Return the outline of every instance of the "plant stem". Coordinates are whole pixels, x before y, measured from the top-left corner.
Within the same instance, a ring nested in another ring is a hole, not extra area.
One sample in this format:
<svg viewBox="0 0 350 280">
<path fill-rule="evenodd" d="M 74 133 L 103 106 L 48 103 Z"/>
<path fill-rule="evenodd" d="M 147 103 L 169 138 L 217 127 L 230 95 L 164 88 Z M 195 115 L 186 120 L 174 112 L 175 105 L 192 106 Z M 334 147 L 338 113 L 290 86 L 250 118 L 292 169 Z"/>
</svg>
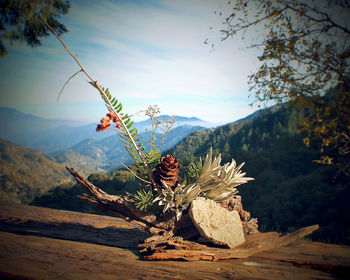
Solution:
<svg viewBox="0 0 350 280">
<path fill-rule="evenodd" d="M 125 163 L 119 162 L 130 172 L 138 179 L 147 184 L 151 184 L 151 182 L 145 180 L 136 175 L 129 167 L 124 164 Z"/>
<path fill-rule="evenodd" d="M 70 54 L 79 66 L 81 70 L 96 87 L 100 93 L 104 98 L 105 102 L 107 102 L 109 106 L 108 107 L 112 113 L 116 115 L 132 143 L 140 158 L 146 169 L 153 186 L 155 187 L 156 185 L 154 179 L 150 170 L 143 156 L 142 150 L 140 149 L 134 140 L 130 133 L 121 116 L 116 112 L 111 103 L 104 92 L 99 85 L 85 69 L 81 64 L 77 58 L 70 50 L 64 42 L 51 26 L 49 25 L 43 17 L 41 17 L 44 23 L 60 42 L 68 53 Z M 75 76 L 78 72 L 74 75 Z"/>
</svg>

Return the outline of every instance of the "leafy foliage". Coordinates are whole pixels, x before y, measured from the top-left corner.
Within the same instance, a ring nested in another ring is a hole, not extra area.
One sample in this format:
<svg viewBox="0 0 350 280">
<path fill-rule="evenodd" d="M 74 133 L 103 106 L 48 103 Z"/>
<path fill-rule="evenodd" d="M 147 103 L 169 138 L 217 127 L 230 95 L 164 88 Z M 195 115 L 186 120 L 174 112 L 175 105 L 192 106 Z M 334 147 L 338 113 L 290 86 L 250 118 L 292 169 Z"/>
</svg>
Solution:
<svg viewBox="0 0 350 280">
<path fill-rule="evenodd" d="M 187 177 L 186 175 L 187 180 L 191 183 L 191 182 L 195 182 L 199 177 L 202 172 L 203 166 L 202 167 L 202 162 L 201 157 L 199 161 L 200 162 L 192 162 L 188 165 L 187 170 Z"/>
<path fill-rule="evenodd" d="M 152 148 L 152 149 L 144 153 L 145 160 L 149 169 L 153 172 L 157 164 L 159 164 L 161 157 L 161 152 L 157 149 L 156 148 Z M 148 175 L 147 171 L 144 165 L 143 166 L 141 161 L 137 161 L 131 168 L 136 172 L 137 172 L 140 177 L 146 180 Z"/>
<path fill-rule="evenodd" d="M 335 162 L 344 172 L 344 159 L 339 153 L 340 140 L 338 136 L 350 130 L 350 112 L 346 104 L 350 104 L 350 30 L 347 23 L 350 12 L 350 6 L 349 1 L 342 1 L 312 0 L 308 1 L 296 0 L 278 0 L 274 1 L 252 0 L 243 1 L 230 1 L 227 8 L 233 10 L 225 19 L 223 32 L 224 36 L 223 40 L 241 33 L 248 36 L 248 31 L 259 32 L 259 36 L 250 36 L 256 40 L 251 43 L 253 47 L 262 47 L 262 53 L 258 58 L 261 64 L 257 72 L 250 75 L 250 90 L 254 93 L 256 102 L 275 101 L 279 103 L 289 101 L 296 106 L 300 106 L 309 109 L 301 123 L 303 131 L 307 133 L 306 143 L 314 142 L 318 146 L 321 152 L 329 159 L 328 163 Z M 327 102 L 321 97 L 332 88 L 336 88 L 338 93 L 331 102 Z M 345 166 L 350 163 L 345 162 Z"/>
<path fill-rule="evenodd" d="M 14 41 L 25 41 L 30 47 L 36 47 L 41 45 L 40 37 L 44 37 L 49 35 L 49 31 L 42 21 L 41 16 L 48 22 L 59 35 L 68 31 L 63 24 L 59 22 L 60 15 L 63 15 L 67 13 L 70 7 L 69 1 L 57 0 L 0 0 L 0 11 L 1 15 L 0 20 L 0 55 L 3 57 L 8 53 L 4 43 L 8 41 L 12 45 Z"/>
<path fill-rule="evenodd" d="M 304 142 L 307 146 L 313 145 L 319 147 L 322 153 L 320 160 L 317 160 L 318 163 L 327 164 L 335 164 L 342 173 L 349 177 L 350 177 L 350 161 L 349 148 L 346 148 L 346 140 L 349 135 L 350 127 L 350 107 L 345 105 L 350 103 L 350 91 L 346 92 L 339 92 L 338 88 L 335 88 L 327 93 L 323 98 L 314 98 L 313 102 L 314 106 L 307 106 L 306 117 L 300 120 L 301 131 L 305 133 Z"/>
<path fill-rule="evenodd" d="M 154 211 L 155 206 L 153 202 L 154 198 L 152 190 L 139 190 L 134 196 L 135 202 L 136 202 L 135 204 L 137 208 L 143 211 Z"/>
</svg>

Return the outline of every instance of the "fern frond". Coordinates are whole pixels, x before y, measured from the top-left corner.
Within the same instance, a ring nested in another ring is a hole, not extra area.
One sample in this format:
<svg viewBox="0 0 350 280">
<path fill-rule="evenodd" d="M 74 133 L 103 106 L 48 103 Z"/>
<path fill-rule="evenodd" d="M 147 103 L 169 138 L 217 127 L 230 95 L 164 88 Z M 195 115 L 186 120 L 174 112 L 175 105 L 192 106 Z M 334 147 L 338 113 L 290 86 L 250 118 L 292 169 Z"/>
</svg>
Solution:
<svg viewBox="0 0 350 280">
<path fill-rule="evenodd" d="M 126 150 L 130 156 L 132 158 L 136 161 L 140 159 L 143 160 L 140 155 L 140 150 L 141 152 L 145 149 L 140 147 L 137 143 L 141 140 L 139 139 L 137 129 L 132 127 L 134 123 L 131 119 L 129 115 L 121 112 L 123 108 L 122 104 L 116 98 L 112 96 L 108 88 L 100 87 L 103 91 L 101 93 L 96 83 L 92 82 L 89 82 L 92 86 L 99 90 L 101 96 L 104 101 L 108 111 L 117 116 L 118 120 L 122 124 L 118 133 L 118 135 L 122 138 L 121 142 L 122 142 Z"/>
</svg>

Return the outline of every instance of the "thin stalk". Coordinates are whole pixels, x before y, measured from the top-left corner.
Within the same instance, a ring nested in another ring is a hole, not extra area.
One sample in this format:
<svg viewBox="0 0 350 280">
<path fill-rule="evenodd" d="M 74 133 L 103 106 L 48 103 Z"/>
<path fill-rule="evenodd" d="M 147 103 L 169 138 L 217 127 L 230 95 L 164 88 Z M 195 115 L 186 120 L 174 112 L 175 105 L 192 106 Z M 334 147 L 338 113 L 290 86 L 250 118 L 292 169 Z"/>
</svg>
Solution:
<svg viewBox="0 0 350 280">
<path fill-rule="evenodd" d="M 59 101 L 59 100 L 62 94 L 64 89 L 66 86 L 70 81 L 72 79 L 78 74 L 83 71 L 81 70 L 78 71 L 69 78 L 64 85 L 61 90 L 58 96 L 57 101 L 58 103 Z"/>
<path fill-rule="evenodd" d="M 143 154 L 141 150 L 136 143 L 130 133 L 121 116 L 116 112 L 111 103 L 104 92 L 98 84 L 97 81 L 92 78 L 92 77 L 85 69 L 77 58 L 70 50 L 64 42 L 51 26 L 50 26 L 42 16 L 42 20 L 44 23 L 60 42 L 68 53 L 70 54 L 79 66 L 81 70 L 95 86 L 103 97 L 104 101 L 108 103 L 108 107 L 111 112 L 112 113 L 117 116 L 127 135 L 131 141 L 140 158 L 146 169 L 153 186 L 156 186 L 154 179 L 150 170 L 144 158 Z"/>
<path fill-rule="evenodd" d="M 147 184 L 151 184 L 151 182 L 145 180 L 136 175 L 129 167 L 124 164 L 125 163 L 119 162 L 130 172 L 138 179 L 143 182 Z"/>
</svg>

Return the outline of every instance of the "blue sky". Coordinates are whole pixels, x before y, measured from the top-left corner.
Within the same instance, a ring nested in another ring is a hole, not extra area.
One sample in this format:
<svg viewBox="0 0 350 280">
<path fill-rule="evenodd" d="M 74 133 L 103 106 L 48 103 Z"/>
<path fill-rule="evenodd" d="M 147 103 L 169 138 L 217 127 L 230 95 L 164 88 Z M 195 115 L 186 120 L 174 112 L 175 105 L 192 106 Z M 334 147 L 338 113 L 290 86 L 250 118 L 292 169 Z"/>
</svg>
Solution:
<svg viewBox="0 0 350 280">
<path fill-rule="evenodd" d="M 110 89 L 111 93 L 121 101 L 126 113 L 135 113 L 155 104 L 159 106 L 162 114 L 193 116 L 218 124 L 228 123 L 243 117 L 256 110 L 250 106 L 247 76 L 257 68 L 256 50 L 246 48 L 250 42 L 241 41 L 240 36 L 220 43 L 220 32 L 222 19 L 214 11 L 225 9 L 226 1 L 214 0 L 184 0 L 172 1 L 168 0 L 130 1 L 76 1 L 72 0 L 70 12 L 61 19 L 69 31 L 62 38 L 88 71 L 101 85 Z M 9 48 L 9 55 L 0 61 L 0 106 L 10 107 L 42 117 L 78 120 L 86 122 L 97 122 L 107 112 L 97 91 L 87 83 L 87 78 L 80 74 L 67 85 L 59 102 L 57 103 L 58 94 L 67 79 L 79 69 L 73 60 L 62 48 L 57 39 L 51 36 L 42 40 L 43 46 L 32 49 L 18 43 Z M 210 43 L 215 43 L 215 50 L 211 48 Z M 210 44 L 203 44 L 208 37 Z M 141 114 L 136 120 L 144 118 Z"/>
</svg>

